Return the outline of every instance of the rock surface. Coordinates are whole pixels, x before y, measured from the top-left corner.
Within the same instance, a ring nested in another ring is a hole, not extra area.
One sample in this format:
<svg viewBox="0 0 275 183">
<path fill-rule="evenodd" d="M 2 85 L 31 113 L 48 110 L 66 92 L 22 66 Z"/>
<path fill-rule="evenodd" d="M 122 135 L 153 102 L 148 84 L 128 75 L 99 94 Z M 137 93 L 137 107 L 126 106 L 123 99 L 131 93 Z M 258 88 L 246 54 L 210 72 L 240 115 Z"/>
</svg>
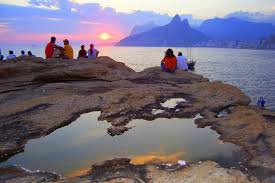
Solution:
<svg viewBox="0 0 275 183">
<path fill-rule="evenodd" d="M 250 100 L 245 94 L 235 87 L 218 82 L 210 82 L 205 78 L 190 72 L 178 71 L 174 74 L 164 73 L 157 67 L 147 69 L 141 72 L 136 72 L 123 64 L 116 62 L 108 57 L 101 57 L 92 61 L 84 59 L 76 60 L 57 60 L 53 59 L 45 61 L 41 58 L 25 57 L 8 62 L 0 62 L 0 158 L 4 159 L 23 150 L 26 143 L 29 139 L 37 138 L 47 135 L 55 130 L 71 123 L 83 113 L 95 111 L 102 111 L 99 120 L 106 120 L 113 125 L 108 131 L 112 135 L 120 135 L 128 130 L 127 123 L 133 119 L 140 119 L 153 120 L 157 118 L 188 118 L 200 113 L 204 117 L 196 121 L 199 127 L 209 126 L 220 134 L 222 140 L 242 146 L 249 156 L 246 163 L 250 169 L 249 173 L 257 176 L 260 180 L 273 181 L 272 177 L 275 173 L 275 114 L 269 111 L 249 106 Z M 175 108 L 162 107 L 161 103 L 172 98 L 183 98 L 187 101 L 180 102 Z M 218 114 L 225 109 L 229 110 L 229 114 L 220 118 Z M 155 108 L 166 111 L 159 114 L 151 114 Z"/>
<path fill-rule="evenodd" d="M 0 175 L 0 180 L 2 179 L 3 182 L 12 183 L 24 181 L 25 183 L 40 182 L 74 183 L 86 183 L 90 182 L 97 183 L 97 182 L 104 183 L 146 183 L 144 182 L 153 183 L 171 182 L 182 183 L 202 183 L 200 182 L 209 183 L 259 183 L 254 177 L 249 179 L 242 173 L 238 170 L 229 169 L 229 170 L 222 168 L 217 164 L 213 162 L 209 161 L 204 162 L 200 164 L 180 168 L 170 171 L 163 169 L 156 165 L 136 165 L 130 164 L 130 159 L 124 159 L 118 159 L 110 160 L 106 161 L 101 164 L 92 166 L 91 170 L 85 174 L 81 176 L 72 178 L 64 179 L 52 174 L 48 173 L 31 173 L 17 167 L 11 167 L 8 169 L 15 169 L 10 172 L 6 169 L 5 171 L 11 174 L 12 173 L 18 175 L 16 178 L 13 176 L 8 176 L 4 177 Z M 4 170 L 0 168 L 0 171 L 4 171 Z"/>
</svg>

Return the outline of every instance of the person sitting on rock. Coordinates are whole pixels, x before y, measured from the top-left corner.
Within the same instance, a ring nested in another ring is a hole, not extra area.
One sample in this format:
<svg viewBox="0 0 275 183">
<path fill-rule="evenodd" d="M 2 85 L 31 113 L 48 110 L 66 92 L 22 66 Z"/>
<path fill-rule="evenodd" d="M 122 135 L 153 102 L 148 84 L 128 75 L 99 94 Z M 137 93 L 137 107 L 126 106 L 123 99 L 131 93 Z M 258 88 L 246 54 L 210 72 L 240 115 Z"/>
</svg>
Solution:
<svg viewBox="0 0 275 183">
<path fill-rule="evenodd" d="M 78 54 L 78 58 L 87 58 L 87 51 L 85 50 L 85 46 L 83 45 L 81 45 L 81 49 L 80 49 Z"/>
<path fill-rule="evenodd" d="M 46 59 L 53 58 L 63 58 L 64 56 L 64 49 L 61 47 L 55 44 L 56 40 L 56 38 L 55 37 L 51 37 L 51 40 L 47 45 L 45 49 L 45 51 Z"/>
<path fill-rule="evenodd" d="M 165 56 L 161 62 L 161 67 L 164 72 L 174 73 L 176 71 L 177 67 L 177 59 L 174 54 L 172 49 L 168 49 L 165 53 Z"/>
<path fill-rule="evenodd" d="M 64 46 L 64 52 L 65 58 L 69 59 L 73 59 L 74 54 L 73 53 L 73 49 L 69 43 L 68 39 L 64 39 L 66 40 L 63 40 Z"/>
<path fill-rule="evenodd" d="M 7 56 L 7 60 L 10 60 L 16 58 L 16 54 L 15 56 L 14 53 L 11 49 L 9 52 L 9 55 Z"/>
<path fill-rule="evenodd" d="M 92 45 L 91 43 L 90 48 L 88 51 L 88 58 L 90 59 L 94 59 L 98 57 L 99 51 L 95 49 L 93 43 Z"/>
<path fill-rule="evenodd" d="M 31 51 L 29 51 L 27 52 L 28 56 L 32 56 L 35 57 L 35 55 L 33 55 Z"/>
<path fill-rule="evenodd" d="M 4 58 L 4 57 L 1 52 L 1 48 L 0 51 L 0 60 L 3 60 Z"/>
<path fill-rule="evenodd" d="M 187 71 L 188 69 L 187 58 L 184 56 L 183 56 L 182 52 L 180 52 L 178 53 L 177 62 L 177 67 L 180 71 L 181 70 Z"/>
<path fill-rule="evenodd" d="M 21 56 L 28 56 L 26 55 L 24 50 L 21 51 Z"/>
</svg>

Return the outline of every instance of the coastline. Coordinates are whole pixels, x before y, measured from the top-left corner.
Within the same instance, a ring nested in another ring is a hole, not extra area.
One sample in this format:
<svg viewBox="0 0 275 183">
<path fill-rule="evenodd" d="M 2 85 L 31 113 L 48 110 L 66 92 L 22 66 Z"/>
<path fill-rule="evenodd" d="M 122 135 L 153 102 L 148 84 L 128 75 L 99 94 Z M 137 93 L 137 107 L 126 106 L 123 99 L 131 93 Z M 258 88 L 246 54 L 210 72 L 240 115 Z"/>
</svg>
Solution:
<svg viewBox="0 0 275 183">
<path fill-rule="evenodd" d="M 70 60 L 62 61 L 52 59 L 44 63 L 42 58 L 22 57 L 13 61 L 0 63 L 0 100 L 0 129 L 1 133 L 0 150 L 1 159 L 19 152 L 23 151 L 24 146 L 29 139 L 38 138 L 46 135 L 72 122 L 84 113 L 95 111 L 102 111 L 99 120 L 106 120 L 113 125 L 108 130 L 108 134 L 119 135 L 131 129 L 125 126 L 133 119 L 141 119 L 152 120 L 158 118 L 188 118 L 200 113 L 204 117 L 196 120 L 196 124 L 200 127 L 209 126 L 220 134 L 223 141 L 232 143 L 241 146 L 249 155 L 248 159 L 249 174 L 257 177 L 261 180 L 270 180 L 275 171 L 274 163 L 275 145 L 275 114 L 270 111 L 262 109 L 249 105 L 250 100 L 245 94 L 235 87 L 219 82 L 210 82 L 207 78 L 188 72 L 178 71 L 173 75 L 164 73 L 157 67 L 145 69 L 141 72 L 136 72 L 121 63 L 116 62 L 108 57 L 101 57 L 92 62 L 85 60 Z M 178 106 L 179 111 L 165 109 L 159 104 L 169 98 L 183 97 L 187 102 Z M 164 109 L 165 113 L 152 115 L 152 109 Z M 218 113 L 226 109 L 229 115 L 218 118 Z M 258 172 L 266 172 L 262 178 Z"/>
</svg>

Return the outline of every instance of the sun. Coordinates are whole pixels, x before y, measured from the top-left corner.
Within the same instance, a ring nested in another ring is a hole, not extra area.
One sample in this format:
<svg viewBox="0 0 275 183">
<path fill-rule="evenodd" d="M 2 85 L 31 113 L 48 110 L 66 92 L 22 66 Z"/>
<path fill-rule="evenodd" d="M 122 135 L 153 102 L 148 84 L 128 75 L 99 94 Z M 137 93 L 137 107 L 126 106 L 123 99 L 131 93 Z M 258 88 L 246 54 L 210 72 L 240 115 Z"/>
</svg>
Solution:
<svg viewBox="0 0 275 183">
<path fill-rule="evenodd" d="M 104 41 L 111 39 L 112 37 L 109 33 L 103 32 L 104 33 L 100 33 L 99 38 Z"/>
</svg>

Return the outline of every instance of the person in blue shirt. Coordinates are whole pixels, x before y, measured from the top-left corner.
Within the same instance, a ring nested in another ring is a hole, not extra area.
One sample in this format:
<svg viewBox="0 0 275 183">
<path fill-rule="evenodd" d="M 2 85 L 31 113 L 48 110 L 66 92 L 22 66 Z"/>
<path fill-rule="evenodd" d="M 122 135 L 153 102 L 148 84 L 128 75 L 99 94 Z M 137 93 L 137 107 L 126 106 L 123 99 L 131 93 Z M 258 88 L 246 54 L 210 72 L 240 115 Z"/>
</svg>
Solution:
<svg viewBox="0 0 275 183">
<path fill-rule="evenodd" d="M 88 49 L 88 58 L 90 59 L 94 59 L 98 57 L 99 51 L 95 49 L 93 44 L 91 44 L 90 47 L 90 49 Z"/>
</svg>

